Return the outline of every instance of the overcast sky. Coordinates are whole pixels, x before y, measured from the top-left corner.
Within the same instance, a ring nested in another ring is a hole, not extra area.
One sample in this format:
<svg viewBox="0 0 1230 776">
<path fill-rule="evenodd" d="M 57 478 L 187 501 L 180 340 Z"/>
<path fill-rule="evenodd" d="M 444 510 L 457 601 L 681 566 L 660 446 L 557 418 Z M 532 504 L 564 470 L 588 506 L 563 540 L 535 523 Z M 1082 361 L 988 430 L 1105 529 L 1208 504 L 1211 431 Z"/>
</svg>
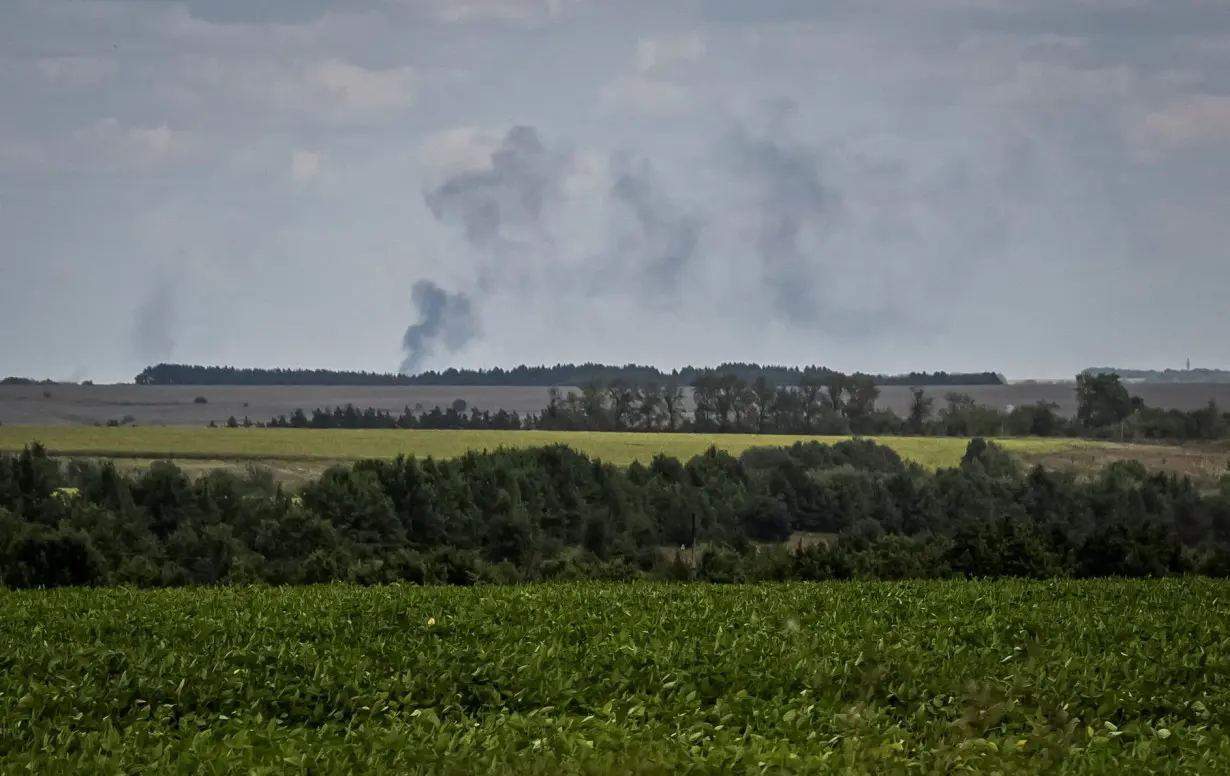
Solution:
<svg viewBox="0 0 1230 776">
<path fill-rule="evenodd" d="M 1068 376 L 1084 366 L 1230 365 L 1230 3 L 1219 0 L 339 0 L 3 0 L 0 24 L 0 373 L 65 379 L 126 380 L 152 361 L 391 370 L 593 360 L 674 366 L 748 360 L 881 372 L 994 369 L 1015 377 Z"/>
</svg>

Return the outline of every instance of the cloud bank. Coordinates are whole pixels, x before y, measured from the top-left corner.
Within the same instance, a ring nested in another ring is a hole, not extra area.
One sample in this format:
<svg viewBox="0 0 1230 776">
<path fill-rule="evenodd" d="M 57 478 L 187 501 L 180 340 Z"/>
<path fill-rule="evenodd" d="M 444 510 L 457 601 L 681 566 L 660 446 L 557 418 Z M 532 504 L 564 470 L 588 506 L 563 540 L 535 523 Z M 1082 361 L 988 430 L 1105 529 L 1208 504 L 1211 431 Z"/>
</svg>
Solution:
<svg viewBox="0 0 1230 776">
<path fill-rule="evenodd" d="M 6 235 L 0 323 L 14 330 L 33 318 L 57 321 L 11 343 L 4 361 L 17 374 L 125 379 L 160 358 L 245 365 L 389 369 L 597 360 L 677 365 L 735 360 L 825 363 L 844 370 L 995 369 L 1017 376 L 1063 376 L 1091 363 L 1226 366 L 1230 359 L 1221 313 L 1230 286 L 1228 192 L 1219 173 L 1230 161 L 1230 12 L 1220 3 L 1180 0 L 1161 10 L 1137 3 L 1044 0 L 1024 6 L 937 0 L 912 3 L 771 0 L 602 4 L 587 0 L 364 0 L 344 5 L 276 0 L 264 3 L 23 0 L 0 9 L 0 226 Z"/>
</svg>

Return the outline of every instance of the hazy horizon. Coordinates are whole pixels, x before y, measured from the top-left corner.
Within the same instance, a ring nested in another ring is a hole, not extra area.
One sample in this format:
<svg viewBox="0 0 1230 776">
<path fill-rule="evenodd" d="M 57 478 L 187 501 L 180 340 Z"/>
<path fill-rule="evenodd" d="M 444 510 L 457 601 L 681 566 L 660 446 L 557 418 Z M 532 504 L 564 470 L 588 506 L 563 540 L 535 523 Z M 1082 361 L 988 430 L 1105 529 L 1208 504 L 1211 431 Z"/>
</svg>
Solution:
<svg viewBox="0 0 1230 776">
<path fill-rule="evenodd" d="M 1013 379 L 1067 379 L 1088 366 L 1152 369 L 1230 365 L 1223 301 L 1230 295 L 1230 218 L 1230 5 L 1210 0 L 1038 0 L 1027 7 L 977 0 L 760 0 L 355 0 L 344 5 L 316 0 L 14 0 L 0 10 L 0 227 L 6 236 L 0 280 L 0 373 L 36 378 L 125 382 L 154 362 L 386 371 L 591 362 L 652 364 L 666 369 L 727 361 L 815 365 L 874 373 L 997 371 Z"/>
<path fill-rule="evenodd" d="M 1158 367 L 1115 365 L 1091 365 L 1068 375 L 1012 375 L 992 368 L 972 370 L 966 374 L 990 372 L 997 374 L 1009 384 L 1032 383 L 1074 383 L 1077 374 L 1086 369 L 1115 369 L 1125 372 L 1196 372 L 1205 371 L 1222 373 L 1230 371 L 1219 367 Z M 665 373 L 687 369 L 700 369 L 715 368 L 734 362 L 723 361 L 706 364 L 651 364 L 632 362 L 621 364 L 591 362 L 616 368 L 628 366 L 651 367 Z M 38 381 L 48 379 L 68 383 L 80 383 L 83 379 L 98 385 L 131 385 L 136 375 L 127 378 L 106 381 L 87 378 L 73 379 L 21 374 L 7 374 L 0 377 L 27 379 Z M 489 370 L 499 369 L 510 370 L 520 367 L 535 368 L 548 368 L 564 365 L 582 366 L 584 362 L 558 362 L 535 364 L 498 364 L 486 366 L 467 367 L 466 369 Z M 279 367 L 292 370 L 352 371 L 379 374 L 396 374 L 398 370 L 366 369 L 334 370 L 330 368 L 307 365 Z M 185 364 L 180 365 L 262 370 L 280 368 L 248 364 Z M 767 368 L 805 368 L 811 366 L 825 367 L 825 364 L 787 364 L 756 362 L 741 362 L 754 363 Z M 854 372 L 890 377 L 910 374 L 911 370 L 893 370 L 873 373 L 855 369 Z M 937 373 L 960 374 L 963 370 L 941 369 L 913 370 L 920 373 Z M 428 369 L 423 372 L 446 372 L 446 367 L 440 370 Z M 281 386 L 271 384 L 264 387 L 277 388 Z M 260 383 L 248 387 L 261 387 Z M 147 367 L 157 366 L 150 363 Z"/>
</svg>

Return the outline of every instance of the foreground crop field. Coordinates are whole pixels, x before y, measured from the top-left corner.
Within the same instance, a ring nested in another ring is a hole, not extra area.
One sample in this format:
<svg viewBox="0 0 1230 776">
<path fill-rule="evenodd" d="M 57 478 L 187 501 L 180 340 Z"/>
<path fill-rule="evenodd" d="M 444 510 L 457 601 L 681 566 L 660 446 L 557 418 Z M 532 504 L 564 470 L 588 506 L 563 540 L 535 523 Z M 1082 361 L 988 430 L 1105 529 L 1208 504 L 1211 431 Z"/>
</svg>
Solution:
<svg viewBox="0 0 1230 776">
<path fill-rule="evenodd" d="M 797 441 L 836 442 L 844 437 L 562 432 L 518 431 L 245 429 L 185 427 L 125 427 L 59 426 L 41 427 L 0 426 L 0 451 L 17 451 L 37 440 L 55 455 L 144 459 L 183 458 L 234 460 L 351 460 L 363 458 L 390 458 L 402 453 L 422 457 L 456 457 L 468 451 L 512 447 L 523 448 L 561 443 L 614 464 L 628 464 L 635 460 L 646 463 L 659 452 L 686 460 L 713 445 L 737 454 L 751 447 L 790 445 Z M 955 465 L 959 461 L 969 440 L 957 438 L 872 437 L 898 451 L 904 458 L 932 467 Z M 1040 456 L 1098 446 L 1095 442 L 1068 439 L 1005 439 L 1002 445 L 1014 452 Z"/>
<path fill-rule="evenodd" d="M 0 595 L 0 762 L 7 772 L 54 773 L 577 773 L 1225 773 L 1230 772 L 1230 630 L 1225 613 L 1230 584 L 1202 579 L 1149 582 L 858 583 L 763 586 L 572 585 L 508 588 L 327 587 L 287 589 L 74 590 Z"/>
</svg>

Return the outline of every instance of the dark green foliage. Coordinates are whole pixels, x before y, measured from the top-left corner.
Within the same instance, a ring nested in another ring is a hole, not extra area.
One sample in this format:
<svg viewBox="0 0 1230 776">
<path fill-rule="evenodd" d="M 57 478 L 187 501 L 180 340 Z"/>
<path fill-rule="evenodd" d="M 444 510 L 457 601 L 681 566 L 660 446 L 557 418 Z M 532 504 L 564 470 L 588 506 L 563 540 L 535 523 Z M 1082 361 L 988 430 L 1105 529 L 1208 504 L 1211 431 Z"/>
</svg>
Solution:
<svg viewBox="0 0 1230 776">
<path fill-rule="evenodd" d="M 1230 574 L 1230 487 L 1203 493 L 1187 479 L 1151 472 L 1135 462 L 1117 463 L 1089 483 L 1036 467 L 1027 472 L 992 442 L 975 438 L 959 466 L 931 473 L 903 463 L 893 451 L 867 440 L 750 450 L 738 458 L 713 448 L 685 463 L 659 455 L 646 466 L 615 468 L 563 446 L 469 454 L 454 460 L 369 460 L 332 468 L 294 494 L 285 493 L 266 471 L 214 472 L 193 481 L 171 462 L 159 462 L 137 475 L 121 474 L 112 464 L 60 463 L 36 447 L 0 458 L 0 571 L 8 587 L 113 584 L 148 586 L 252 583 L 307 584 L 331 581 L 470 585 L 564 579 L 700 578 L 715 581 L 810 579 L 892 579 L 953 577 L 1148 577 L 1189 573 Z"/>
<path fill-rule="evenodd" d="M 1020 476 L 1020 469 L 1015 459 L 1001 447 L 982 438 L 974 438 L 969 443 L 960 464 L 961 468 L 972 473 L 981 473 L 994 478 L 1016 478 Z"/>
<path fill-rule="evenodd" d="M 7 587 L 20 588 L 79 586 L 92 584 L 99 580 L 103 572 L 101 559 L 87 536 L 68 527 L 53 529 L 37 524 L 23 524 L 8 515 L 0 515 L 0 579 Z"/>
<path fill-rule="evenodd" d="M 761 542 L 779 542 L 787 540 L 791 534 L 790 514 L 786 505 L 781 499 L 770 496 L 759 496 L 749 499 L 741 511 L 740 520 L 742 529 L 745 535 L 753 540 Z"/>
<path fill-rule="evenodd" d="M 707 548 L 701 557 L 697 574 L 699 580 L 713 583 L 732 584 L 746 581 L 743 559 L 735 549 L 727 545 L 719 543 Z"/>
</svg>

